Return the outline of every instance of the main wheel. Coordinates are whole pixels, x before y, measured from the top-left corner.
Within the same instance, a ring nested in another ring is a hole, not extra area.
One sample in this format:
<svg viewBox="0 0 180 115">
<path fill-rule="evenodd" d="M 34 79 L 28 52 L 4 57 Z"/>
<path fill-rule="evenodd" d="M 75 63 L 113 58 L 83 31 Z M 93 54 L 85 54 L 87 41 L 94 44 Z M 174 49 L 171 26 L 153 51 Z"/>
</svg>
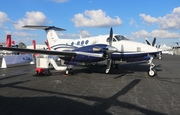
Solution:
<svg viewBox="0 0 180 115">
<path fill-rule="evenodd" d="M 162 52 L 159 52 L 159 57 L 158 55 L 159 59 L 162 59 Z"/>
<path fill-rule="evenodd" d="M 69 75 L 69 74 L 73 75 L 73 69 L 71 68 L 72 69 L 68 69 L 65 71 L 65 75 Z"/>
<path fill-rule="evenodd" d="M 150 77 L 154 77 L 156 74 L 156 70 L 154 69 L 152 69 L 148 71 L 148 74 Z"/>
<path fill-rule="evenodd" d="M 68 75 L 69 73 L 69 69 L 68 69 L 65 71 L 65 75 Z"/>
</svg>

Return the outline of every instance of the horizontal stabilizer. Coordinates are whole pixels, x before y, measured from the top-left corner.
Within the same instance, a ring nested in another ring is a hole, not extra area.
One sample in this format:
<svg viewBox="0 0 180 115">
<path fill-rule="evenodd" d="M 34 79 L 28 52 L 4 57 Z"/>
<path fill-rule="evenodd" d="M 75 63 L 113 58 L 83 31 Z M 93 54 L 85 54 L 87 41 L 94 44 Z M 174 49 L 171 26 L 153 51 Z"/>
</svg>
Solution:
<svg viewBox="0 0 180 115">
<path fill-rule="evenodd" d="M 26 25 L 22 27 L 24 28 L 37 29 L 49 30 L 52 29 L 56 31 L 66 31 L 66 29 L 60 28 L 53 26 L 42 26 L 30 25 Z"/>
</svg>

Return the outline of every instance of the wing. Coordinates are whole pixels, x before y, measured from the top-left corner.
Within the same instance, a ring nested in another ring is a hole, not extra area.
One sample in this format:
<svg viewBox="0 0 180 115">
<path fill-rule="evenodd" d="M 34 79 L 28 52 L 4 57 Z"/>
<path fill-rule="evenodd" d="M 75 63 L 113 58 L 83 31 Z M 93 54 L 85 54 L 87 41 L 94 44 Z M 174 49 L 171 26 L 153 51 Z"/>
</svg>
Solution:
<svg viewBox="0 0 180 115">
<path fill-rule="evenodd" d="M 60 55 L 69 56 L 73 56 L 78 55 L 74 52 L 69 52 L 65 51 L 67 52 L 63 51 L 58 51 L 44 50 L 40 50 L 30 49 L 16 48 L 1 47 L 0 46 L 0 50 L 2 50 L 15 51 L 20 52 L 33 53 L 37 53 L 51 55 Z"/>
</svg>

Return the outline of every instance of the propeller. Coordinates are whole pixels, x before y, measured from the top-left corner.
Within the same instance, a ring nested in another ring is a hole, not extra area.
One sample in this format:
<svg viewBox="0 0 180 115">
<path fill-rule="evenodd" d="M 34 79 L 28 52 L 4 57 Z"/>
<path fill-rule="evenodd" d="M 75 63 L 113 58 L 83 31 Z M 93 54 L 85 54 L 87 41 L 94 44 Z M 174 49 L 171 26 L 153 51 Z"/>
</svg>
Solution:
<svg viewBox="0 0 180 115">
<path fill-rule="evenodd" d="M 110 30 L 109 41 L 109 45 L 112 46 L 113 37 L 113 33 L 112 26 Z"/>
<path fill-rule="evenodd" d="M 154 38 L 152 44 L 152 46 L 155 46 L 156 42 L 156 38 Z"/>
<path fill-rule="evenodd" d="M 145 38 L 146 43 L 149 45 L 151 45 L 151 44 L 147 38 Z"/>
<path fill-rule="evenodd" d="M 106 46 L 105 50 L 103 47 L 103 49 L 99 47 L 94 47 L 93 50 L 95 52 L 103 52 L 104 53 L 103 56 L 104 57 L 107 59 L 106 73 L 108 73 L 110 69 L 112 60 L 111 58 L 111 54 L 115 52 L 118 52 L 118 49 L 116 47 L 112 46 L 113 36 L 113 30 L 111 27 L 110 32 L 108 40 L 109 38 L 109 44 L 110 45 Z"/>
<path fill-rule="evenodd" d="M 155 46 L 156 44 L 156 38 L 154 38 L 152 44 L 149 42 L 147 38 L 145 38 L 147 44 L 151 46 Z"/>
<path fill-rule="evenodd" d="M 112 59 L 111 59 L 111 53 L 113 53 L 113 52 L 109 52 L 107 53 L 107 66 L 106 66 L 106 73 L 108 73 L 111 67 L 111 62 L 112 62 Z M 112 41 L 113 41 L 113 30 L 112 30 L 112 26 L 110 30 L 110 34 L 109 34 L 109 47 L 112 47 Z M 117 48 L 116 48 L 116 51 L 117 51 Z M 113 50 L 112 50 L 113 51 Z M 115 52 L 115 51 L 114 51 Z"/>
</svg>

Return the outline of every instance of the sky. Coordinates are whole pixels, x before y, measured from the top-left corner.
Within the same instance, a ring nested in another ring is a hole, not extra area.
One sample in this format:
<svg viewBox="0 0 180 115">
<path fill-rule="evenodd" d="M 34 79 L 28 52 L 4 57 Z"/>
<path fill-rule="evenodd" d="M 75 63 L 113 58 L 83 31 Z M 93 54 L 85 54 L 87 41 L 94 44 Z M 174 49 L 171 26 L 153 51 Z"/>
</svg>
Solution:
<svg viewBox="0 0 180 115">
<path fill-rule="evenodd" d="M 32 45 L 32 40 L 36 40 L 36 44 L 43 44 L 46 39 L 46 34 L 44 30 L 35 30 L 25 29 L 21 26 L 28 25 L 55 26 L 66 29 L 66 31 L 61 32 L 57 32 L 60 39 L 62 38 L 71 39 L 78 39 L 81 32 L 82 37 L 96 36 L 100 35 L 109 34 L 110 28 L 113 27 L 113 33 L 123 35 L 132 40 L 145 43 L 145 38 L 148 38 L 151 43 L 154 37 L 158 38 L 157 39 L 156 43 L 160 45 L 161 44 L 167 44 L 171 43 L 180 42 L 180 0 L 0 0 L 0 42 L 5 42 L 7 34 L 11 34 L 12 38 L 16 44 L 23 42 L 28 45 Z"/>
</svg>

